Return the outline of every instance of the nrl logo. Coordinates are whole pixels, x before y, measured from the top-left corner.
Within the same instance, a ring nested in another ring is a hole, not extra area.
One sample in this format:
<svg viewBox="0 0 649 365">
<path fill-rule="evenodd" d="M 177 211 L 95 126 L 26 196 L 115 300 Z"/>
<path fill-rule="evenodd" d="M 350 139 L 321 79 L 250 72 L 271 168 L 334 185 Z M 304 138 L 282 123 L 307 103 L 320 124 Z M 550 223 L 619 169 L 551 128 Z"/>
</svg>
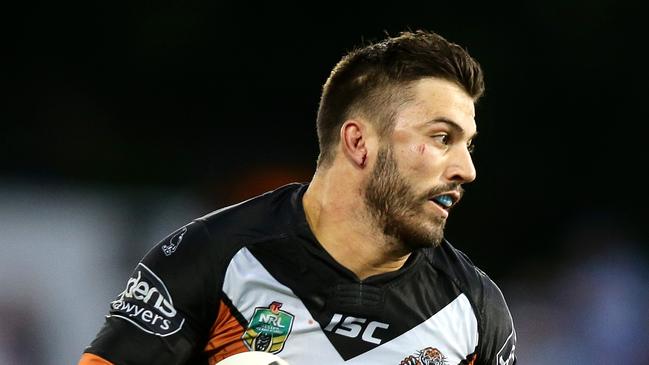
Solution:
<svg viewBox="0 0 649 365">
<path fill-rule="evenodd" d="M 257 307 L 242 338 L 247 348 L 252 351 L 260 351 L 269 352 L 274 354 L 278 353 L 282 350 L 290 332 L 291 332 L 294 316 L 286 311 L 280 310 L 282 303 L 277 302 L 273 302 L 267 307 Z"/>
</svg>

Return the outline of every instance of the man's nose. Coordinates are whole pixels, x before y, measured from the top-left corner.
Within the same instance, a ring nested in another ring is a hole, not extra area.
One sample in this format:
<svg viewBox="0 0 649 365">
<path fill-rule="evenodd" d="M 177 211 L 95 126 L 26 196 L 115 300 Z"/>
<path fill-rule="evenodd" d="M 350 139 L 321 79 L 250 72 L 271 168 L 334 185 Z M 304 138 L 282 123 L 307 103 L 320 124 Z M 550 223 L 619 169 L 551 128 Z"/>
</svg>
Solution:
<svg viewBox="0 0 649 365">
<path fill-rule="evenodd" d="M 465 147 L 461 147 L 456 150 L 450 158 L 450 162 L 447 171 L 446 178 L 450 181 L 461 183 L 470 183 L 476 179 L 476 170 L 469 150 Z"/>
</svg>

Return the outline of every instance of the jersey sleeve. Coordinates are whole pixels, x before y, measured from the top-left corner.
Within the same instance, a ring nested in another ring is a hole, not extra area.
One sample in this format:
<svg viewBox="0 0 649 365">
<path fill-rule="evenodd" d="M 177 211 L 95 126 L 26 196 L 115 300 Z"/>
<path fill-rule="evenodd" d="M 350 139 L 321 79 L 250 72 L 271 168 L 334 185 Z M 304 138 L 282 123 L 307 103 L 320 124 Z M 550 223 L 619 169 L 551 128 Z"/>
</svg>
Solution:
<svg viewBox="0 0 649 365">
<path fill-rule="evenodd" d="M 110 309 L 103 326 L 82 357 L 79 364 L 185 364 L 199 354 L 206 341 L 207 334 L 216 316 L 217 303 L 219 299 L 218 281 L 214 266 L 217 261 L 211 253 L 209 233 L 203 222 L 198 220 L 180 228 L 151 249 L 134 269 L 123 290 L 110 304 Z"/>
<path fill-rule="evenodd" d="M 477 269 L 483 283 L 482 303 L 480 311 L 481 322 L 480 327 L 480 335 L 477 358 L 477 364 L 492 365 L 512 365 L 516 364 L 515 348 L 516 346 L 516 335 L 511 315 L 502 293 L 493 281 L 484 273 Z"/>
<path fill-rule="evenodd" d="M 79 365 L 115 365 L 110 362 L 100 357 L 93 354 L 88 353 L 84 353 L 81 358 L 79 362 Z"/>
</svg>

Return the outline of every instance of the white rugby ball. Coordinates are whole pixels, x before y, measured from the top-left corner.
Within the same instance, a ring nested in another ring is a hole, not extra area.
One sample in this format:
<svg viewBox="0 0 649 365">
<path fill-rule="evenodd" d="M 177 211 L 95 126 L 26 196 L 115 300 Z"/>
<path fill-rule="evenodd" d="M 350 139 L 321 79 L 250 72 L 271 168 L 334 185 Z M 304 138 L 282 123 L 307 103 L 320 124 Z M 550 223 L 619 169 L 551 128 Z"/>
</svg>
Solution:
<svg viewBox="0 0 649 365">
<path fill-rule="evenodd" d="M 289 363 L 282 359 L 278 356 L 270 353 L 258 351 L 253 351 L 236 354 L 231 356 L 219 362 L 215 365 L 289 365 Z"/>
</svg>

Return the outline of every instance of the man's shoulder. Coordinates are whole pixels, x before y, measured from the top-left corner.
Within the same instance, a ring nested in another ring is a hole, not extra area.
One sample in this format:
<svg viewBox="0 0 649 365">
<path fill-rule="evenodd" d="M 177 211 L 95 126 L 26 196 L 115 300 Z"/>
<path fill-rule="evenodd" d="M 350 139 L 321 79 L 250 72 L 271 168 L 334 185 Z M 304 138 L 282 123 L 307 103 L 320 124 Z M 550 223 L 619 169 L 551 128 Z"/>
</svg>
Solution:
<svg viewBox="0 0 649 365">
<path fill-rule="evenodd" d="M 442 271 L 448 276 L 454 279 L 471 280 L 473 281 L 478 279 L 478 272 L 481 272 L 468 256 L 468 255 L 456 248 L 448 241 L 445 238 L 439 245 L 431 249 L 427 250 L 427 256 L 432 265 L 437 269 Z"/>
<path fill-rule="evenodd" d="M 445 239 L 439 246 L 431 250 L 428 256 L 432 264 L 436 269 L 441 271 L 452 281 L 477 304 L 484 302 L 486 295 L 499 294 L 500 290 L 493 280 L 469 258 L 467 254 L 456 248 Z"/>
<path fill-rule="evenodd" d="M 236 204 L 216 210 L 195 220 L 203 223 L 213 239 L 234 238 L 247 241 L 284 234 L 289 230 L 295 220 L 299 219 L 298 215 L 300 207 L 299 201 L 306 186 L 305 184 L 291 183 Z"/>
<path fill-rule="evenodd" d="M 300 184 L 290 184 L 234 205 L 220 209 L 197 219 L 183 226 L 166 237 L 151 249 L 144 258 L 145 264 L 151 264 L 157 267 L 159 263 L 174 265 L 189 263 L 204 263 L 205 271 L 210 271 L 209 267 L 219 263 L 226 265 L 229 259 L 242 248 L 255 243 L 272 239 L 290 233 L 292 221 L 299 219 L 300 206 L 297 200 L 306 185 Z"/>
</svg>

